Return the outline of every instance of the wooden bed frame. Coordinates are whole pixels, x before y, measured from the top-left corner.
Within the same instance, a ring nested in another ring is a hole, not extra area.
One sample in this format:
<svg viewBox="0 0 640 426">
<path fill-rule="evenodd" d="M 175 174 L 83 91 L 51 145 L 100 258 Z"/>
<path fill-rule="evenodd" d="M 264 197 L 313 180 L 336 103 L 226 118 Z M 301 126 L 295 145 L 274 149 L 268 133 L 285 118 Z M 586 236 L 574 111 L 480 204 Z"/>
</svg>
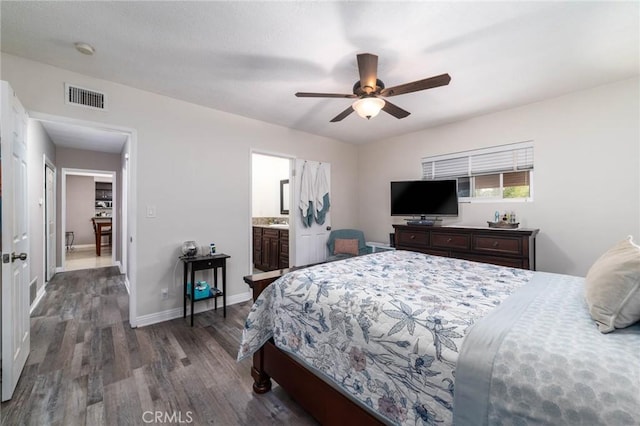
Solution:
<svg viewBox="0 0 640 426">
<path fill-rule="evenodd" d="M 272 387 L 271 379 L 275 380 L 290 396 L 322 424 L 332 425 L 337 424 L 360 425 L 380 425 L 385 424 L 367 409 L 358 404 L 316 375 L 283 351 L 277 348 L 271 339 L 253 355 L 253 366 L 251 370 L 251 374 L 254 380 L 253 388 L 256 393 L 260 394 L 268 392 Z M 252 288 L 254 302 L 266 287 L 283 275 L 290 271 L 301 268 L 290 268 L 245 276 L 244 281 Z"/>
</svg>

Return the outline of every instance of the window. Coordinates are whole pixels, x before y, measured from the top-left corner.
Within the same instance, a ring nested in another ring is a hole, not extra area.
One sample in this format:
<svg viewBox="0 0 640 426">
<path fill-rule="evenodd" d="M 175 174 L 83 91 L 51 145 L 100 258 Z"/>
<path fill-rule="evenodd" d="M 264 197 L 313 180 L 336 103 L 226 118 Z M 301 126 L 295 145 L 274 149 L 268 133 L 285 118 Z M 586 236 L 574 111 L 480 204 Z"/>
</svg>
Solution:
<svg viewBox="0 0 640 426">
<path fill-rule="evenodd" d="M 422 158 L 423 179 L 431 180 L 448 179 L 457 179 L 459 201 L 468 202 L 479 200 L 506 200 L 529 201 L 533 200 L 533 141 L 512 144 L 499 146 L 483 149 L 430 157 Z"/>
</svg>

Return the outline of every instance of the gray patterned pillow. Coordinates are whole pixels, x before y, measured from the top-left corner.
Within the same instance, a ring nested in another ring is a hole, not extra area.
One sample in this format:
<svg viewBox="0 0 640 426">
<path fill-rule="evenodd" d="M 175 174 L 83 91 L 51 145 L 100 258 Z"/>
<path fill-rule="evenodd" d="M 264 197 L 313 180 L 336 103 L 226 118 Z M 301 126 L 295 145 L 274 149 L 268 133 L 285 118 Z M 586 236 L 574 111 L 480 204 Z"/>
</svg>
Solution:
<svg viewBox="0 0 640 426">
<path fill-rule="evenodd" d="M 605 253 L 592 265 L 585 279 L 585 296 L 592 317 L 596 322 L 599 330 L 603 333 L 608 333 L 618 328 L 625 328 L 640 320 L 640 247 L 633 243 L 631 235 Z"/>
</svg>

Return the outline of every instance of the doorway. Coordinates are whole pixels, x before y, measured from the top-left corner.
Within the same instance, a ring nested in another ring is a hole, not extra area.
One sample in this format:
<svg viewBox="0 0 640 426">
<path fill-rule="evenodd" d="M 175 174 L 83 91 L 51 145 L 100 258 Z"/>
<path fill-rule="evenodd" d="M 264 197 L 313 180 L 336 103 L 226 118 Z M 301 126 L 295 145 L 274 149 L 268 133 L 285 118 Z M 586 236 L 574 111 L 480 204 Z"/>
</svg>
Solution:
<svg viewBox="0 0 640 426">
<path fill-rule="evenodd" d="M 117 216 L 113 213 L 118 210 L 117 178 L 116 171 L 100 171 L 81 169 L 72 169 L 62 168 L 62 212 L 61 231 L 65 234 L 64 249 L 62 253 L 62 263 L 64 271 L 69 271 L 112 266 L 116 264 L 115 249 L 119 243 L 117 231 L 120 225 Z"/>
<path fill-rule="evenodd" d="M 291 231 L 289 226 L 291 207 L 290 203 L 292 191 L 291 179 L 293 159 L 283 155 L 251 152 L 251 238 L 250 269 L 251 273 L 265 272 L 289 267 L 289 259 Z"/>
<path fill-rule="evenodd" d="M 52 162 L 44 154 L 43 158 L 44 162 L 44 191 L 45 195 L 44 224 L 45 233 L 44 240 L 45 281 L 48 283 L 55 274 L 56 270 L 56 206 L 55 197 L 56 191 L 55 187 L 56 181 L 56 169 Z"/>
<path fill-rule="evenodd" d="M 74 229 L 66 229 L 66 216 L 68 208 L 64 202 L 66 198 L 66 184 L 67 176 L 62 171 L 73 172 L 107 175 L 113 186 L 111 200 L 100 200 L 105 202 L 104 208 L 101 204 L 100 209 L 111 209 L 114 224 L 112 230 L 111 252 L 109 252 L 107 237 L 103 238 L 105 253 L 100 256 L 101 260 L 119 268 L 119 272 L 124 275 L 124 282 L 129 294 L 129 320 L 131 327 L 137 327 L 136 283 L 136 250 L 137 242 L 134 238 L 136 230 L 136 223 L 134 219 L 136 215 L 136 177 L 137 133 L 134 129 L 30 111 L 30 118 L 40 123 L 55 146 L 55 156 L 53 164 L 56 168 L 55 198 L 57 202 L 55 208 L 56 219 L 55 258 L 56 272 L 64 272 L 67 254 L 67 246 L 77 249 L 80 243 Z M 91 245 L 95 259 L 95 240 L 92 224 L 88 218 L 83 229 L 92 235 Z M 97 212 L 95 180 L 92 199 L 89 209 L 93 211 L 92 217 Z M 65 235 L 67 231 L 74 231 L 74 235 L 69 241 Z"/>
</svg>

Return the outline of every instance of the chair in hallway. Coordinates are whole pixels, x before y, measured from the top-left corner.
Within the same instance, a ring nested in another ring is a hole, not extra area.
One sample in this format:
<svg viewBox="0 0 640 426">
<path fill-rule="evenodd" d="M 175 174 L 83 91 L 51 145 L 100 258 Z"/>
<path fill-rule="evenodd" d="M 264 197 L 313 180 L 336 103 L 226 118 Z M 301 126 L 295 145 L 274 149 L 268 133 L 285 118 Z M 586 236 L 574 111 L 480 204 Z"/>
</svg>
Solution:
<svg viewBox="0 0 640 426">
<path fill-rule="evenodd" d="M 111 218 L 104 218 L 92 218 L 91 220 L 93 225 L 95 237 L 96 253 L 97 256 L 101 256 L 102 237 L 108 236 L 108 244 L 110 248 L 112 244 L 112 222 Z"/>
</svg>

